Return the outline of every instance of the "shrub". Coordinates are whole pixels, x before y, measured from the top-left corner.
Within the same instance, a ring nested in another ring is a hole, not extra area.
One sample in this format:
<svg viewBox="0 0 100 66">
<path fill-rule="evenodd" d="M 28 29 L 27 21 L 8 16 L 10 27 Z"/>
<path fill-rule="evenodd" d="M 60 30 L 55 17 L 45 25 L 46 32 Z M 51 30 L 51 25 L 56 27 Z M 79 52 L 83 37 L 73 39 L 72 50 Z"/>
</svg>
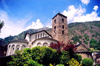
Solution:
<svg viewBox="0 0 100 66">
<path fill-rule="evenodd" d="M 38 47 L 33 47 L 32 50 L 32 59 L 38 62 L 41 62 L 43 60 L 41 59 L 43 55 L 41 53 L 41 47 L 37 46 Z"/>
<path fill-rule="evenodd" d="M 84 58 L 82 61 L 82 66 L 93 66 L 93 60 L 89 58 Z"/>
<path fill-rule="evenodd" d="M 73 43 L 69 41 L 63 48 L 63 51 L 68 51 L 71 58 L 73 58 L 76 50 L 78 48 L 76 48 L 74 43 L 73 45 Z"/>
<path fill-rule="evenodd" d="M 49 66 L 53 66 L 50 62 Z"/>
<path fill-rule="evenodd" d="M 74 36 L 73 38 L 72 36 L 72 39 L 76 45 L 77 42 L 81 42 L 80 41 L 78 36 Z"/>
<path fill-rule="evenodd" d="M 26 53 L 31 54 L 31 49 L 29 48 L 25 48 L 24 50 L 23 48 L 23 53 Z"/>
<path fill-rule="evenodd" d="M 96 40 L 92 38 L 90 42 L 90 47 L 94 47 L 93 48 L 97 45 L 97 40 Z"/>
<path fill-rule="evenodd" d="M 26 65 L 29 58 L 29 56 L 25 57 L 25 56 L 22 55 L 24 54 L 17 54 L 14 56 L 12 56 L 12 62 L 11 60 L 8 64 L 8 66 L 23 66 L 25 63 Z M 18 50 L 17 52 L 19 53 Z"/>
<path fill-rule="evenodd" d="M 100 66 L 100 65 L 97 64 L 96 66 Z"/>
<path fill-rule="evenodd" d="M 76 55 L 75 53 L 74 58 L 80 63 L 82 59 L 82 56 L 80 55 Z"/>
<path fill-rule="evenodd" d="M 89 44 L 88 43 L 85 39 L 84 42 L 85 44 Z"/>
<path fill-rule="evenodd" d="M 64 64 L 58 64 L 55 66 L 64 66 Z"/>
<path fill-rule="evenodd" d="M 41 51 L 44 56 L 43 55 L 42 62 L 43 64 L 47 64 L 47 65 L 51 63 L 53 63 L 51 64 L 57 63 L 58 59 L 57 51 L 54 49 L 47 47 L 42 47 L 42 51 Z"/>
<path fill-rule="evenodd" d="M 39 64 L 49 65 L 50 63 L 54 64 L 52 63 L 56 63 L 59 58 L 57 55 L 57 51 L 51 48 L 47 47 L 41 47 L 37 46 L 39 47 L 33 47 L 32 49 L 28 48 L 23 49 L 23 52 L 18 51 L 17 49 L 16 54 L 15 56 L 12 56 L 12 61 L 11 61 L 7 64 L 10 66 L 35 66 L 33 65 L 38 66 L 42 66 Z"/>
<path fill-rule="evenodd" d="M 15 55 L 20 55 L 22 51 L 20 50 L 21 51 L 17 50 L 15 51 Z"/>
<path fill-rule="evenodd" d="M 84 36 L 87 41 L 89 41 L 89 37 L 86 33 Z"/>
<path fill-rule="evenodd" d="M 27 61 L 27 64 L 24 64 L 24 66 L 26 65 L 31 66 L 44 66 L 40 64 L 35 61 L 30 59 L 30 60 Z"/>
<path fill-rule="evenodd" d="M 66 64 L 70 59 L 70 57 L 69 52 L 65 51 L 62 51 L 60 57 L 60 64 Z"/>
<path fill-rule="evenodd" d="M 79 64 L 79 62 L 73 58 L 66 64 L 69 64 L 69 66 L 81 66 L 83 65 Z"/>
<path fill-rule="evenodd" d="M 37 46 L 37 47 L 32 48 L 32 59 L 36 61 L 41 64 L 41 63 L 44 64 L 49 65 L 51 62 L 52 64 L 57 62 L 58 56 L 57 55 L 57 51 L 54 49 L 47 47 L 41 47 Z"/>
</svg>

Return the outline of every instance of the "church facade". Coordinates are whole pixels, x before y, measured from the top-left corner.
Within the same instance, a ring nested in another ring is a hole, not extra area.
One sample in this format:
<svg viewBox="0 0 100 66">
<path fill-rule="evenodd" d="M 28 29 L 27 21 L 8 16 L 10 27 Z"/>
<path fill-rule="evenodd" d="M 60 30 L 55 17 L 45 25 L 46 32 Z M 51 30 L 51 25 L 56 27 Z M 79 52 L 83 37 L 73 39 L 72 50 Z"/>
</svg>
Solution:
<svg viewBox="0 0 100 66">
<path fill-rule="evenodd" d="M 57 44 L 57 41 L 65 43 L 67 43 L 68 39 L 68 32 L 67 21 L 67 17 L 63 15 L 60 13 L 56 14 L 52 19 L 52 35 L 50 35 L 47 31 L 43 30 L 38 32 L 36 32 L 32 34 L 27 33 L 25 36 L 25 38 L 21 40 L 11 41 L 8 45 L 7 49 L 7 53 L 6 56 L 13 55 L 15 54 L 15 50 L 21 50 L 25 48 L 31 48 L 37 46 L 48 46 L 46 47 L 50 46 L 51 43 L 53 43 Z"/>
</svg>

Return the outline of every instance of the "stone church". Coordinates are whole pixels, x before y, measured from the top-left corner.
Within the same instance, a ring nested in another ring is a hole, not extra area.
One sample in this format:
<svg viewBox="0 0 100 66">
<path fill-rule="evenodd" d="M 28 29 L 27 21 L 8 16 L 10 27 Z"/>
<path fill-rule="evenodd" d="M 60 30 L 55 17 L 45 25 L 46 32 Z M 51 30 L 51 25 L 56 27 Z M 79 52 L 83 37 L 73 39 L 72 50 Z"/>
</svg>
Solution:
<svg viewBox="0 0 100 66">
<path fill-rule="evenodd" d="M 51 42 L 56 43 L 58 42 L 56 41 L 64 42 L 62 43 L 67 43 L 68 39 L 68 30 L 67 21 L 67 17 L 63 15 L 60 13 L 56 14 L 52 19 L 52 35 L 50 35 L 47 31 L 43 30 L 38 32 L 36 32 L 32 34 L 27 33 L 24 38 L 25 39 L 20 40 L 12 41 L 8 44 L 7 51 L 7 52 L 6 56 L 13 55 L 14 55 L 15 50 L 21 50 L 25 48 L 31 48 L 37 46 L 48 46 L 46 47 L 50 46 Z"/>
<path fill-rule="evenodd" d="M 60 13 L 56 14 L 52 19 L 52 33 L 51 34 L 48 32 L 44 30 L 37 32 L 36 32 L 32 34 L 26 33 L 25 37 L 23 38 L 25 39 L 20 40 L 12 41 L 8 44 L 7 51 L 7 52 L 6 56 L 13 55 L 14 55 L 15 50 L 21 50 L 25 48 L 31 48 L 37 46 L 48 46 L 46 47 L 50 46 L 51 42 L 55 43 L 56 45 L 57 43 L 57 41 L 65 43 L 67 43 L 69 39 L 68 38 L 68 30 L 67 21 L 67 17 L 63 15 Z M 80 44 L 76 46 L 78 50 L 76 53 L 80 54 L 84 58 L 90 57 L 91 55 L 91 54 L 87 52 L 89 52 L 88 49 L 85 45 L 81 44 Z"/>
</svg>

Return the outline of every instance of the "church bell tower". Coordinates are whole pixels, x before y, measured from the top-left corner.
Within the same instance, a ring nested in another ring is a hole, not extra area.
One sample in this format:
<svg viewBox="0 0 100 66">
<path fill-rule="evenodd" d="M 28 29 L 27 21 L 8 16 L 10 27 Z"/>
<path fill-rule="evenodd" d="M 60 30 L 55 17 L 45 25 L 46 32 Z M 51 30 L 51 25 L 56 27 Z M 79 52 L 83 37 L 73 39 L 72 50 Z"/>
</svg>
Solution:
<svg viewBox="0 0 100 66">
<path fill-rule="evenodd" d="M 68 41 L 68 30 L 67 21 L 67 17 L 60 13 L 56 14 L 52 19 L 52 35 L 53 39 L 55 39 L 59 41 L 60 42 L 67 43 Z"/>
</svg>

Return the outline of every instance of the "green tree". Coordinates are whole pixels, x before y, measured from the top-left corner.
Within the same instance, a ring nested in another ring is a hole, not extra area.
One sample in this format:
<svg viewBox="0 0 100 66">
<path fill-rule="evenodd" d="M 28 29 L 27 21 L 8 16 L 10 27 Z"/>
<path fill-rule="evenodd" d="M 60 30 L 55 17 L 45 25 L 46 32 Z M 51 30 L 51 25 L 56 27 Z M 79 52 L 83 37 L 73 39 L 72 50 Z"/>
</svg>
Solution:
<svg viewBox="0 0 100 66">
<path fill-rule="evenodd" d="M 88 43 L 85 39 L 84 42 L 85 44 L 89 44 Z"/>
<path fill-rule="evenodd" d="M 60 57 L 60 64 L 65 64 L 70 60 L 70 56 L 68 51 L 62 51 Z"/>
<path fill-rule="evenodd" d="M 89 58 L 84 58 L 82 61 L 82 66 L 93 66 L 93 60 Z"/>
<path fill-rule="evenodd" d="M 55 66 L 64 66 L 64 64 L 58 64 Z"/>
<path fill-rule="evenodd" d="M 97 44 L 98 43 L 97 40 L 96 40 L 92 38 L 90 42 L 90 47 L 96 48 L 95 47 Z"/>
<path fill-rule="evenodd" d="M 21 51 L 17 50 L 15 52 L 16 55 L 14 56 L 12 56 L 12 61 L 8 62 L 8 66 L 44 66 L 42 65 L 37 62 L 33 60 L 32 61 L 31 53 L 31 49 L 30 48 L 26 48 L 23 50 L 19 50 Z"/>
<path fill-rule="evenodd" d="M 80 55 L 75 54 L 74 57 L 79 63 L 81 62 L 82 58 L 82 56 Z"/>
<path fill-rule="evenodd" d="M 87 41 L 89 41 L 89 37 L 86 33 L 84 36 Z"/>
<path fill-rule="evenodd" d="M 7 64 L 10 66 L 23 66 L 23 65 L 28 63 L 26 62 L 30 59 L 28 57 L 22 56 L 24 55 L 20 53 L 23 51 L 17 51 L 19 50 L 15 51 L 16 55 L 14 56 L 12 56 L 12 61 L 11 61 Z"/>
<path fill-rule="evenodd" d="M 79 36 L 76 36 L 72 37 L 72 39 L 76 45 L 77 42 L 81 43 L 80 39 L 79 41 L 80 36 L 78 37 Z"/>
<path fill-rule="evenodd" d="M 54 49 L 47 47 L 42 47 L 38 46 L 33 48 L 32 49 L 32 59 L 38 62 L 39 63 L 45 64 L 48 65 L 51 63 L 54 64 L 52 63 L 56 63 L 58 56 L 57 55 L 57 51 Z"/>
</svg>

